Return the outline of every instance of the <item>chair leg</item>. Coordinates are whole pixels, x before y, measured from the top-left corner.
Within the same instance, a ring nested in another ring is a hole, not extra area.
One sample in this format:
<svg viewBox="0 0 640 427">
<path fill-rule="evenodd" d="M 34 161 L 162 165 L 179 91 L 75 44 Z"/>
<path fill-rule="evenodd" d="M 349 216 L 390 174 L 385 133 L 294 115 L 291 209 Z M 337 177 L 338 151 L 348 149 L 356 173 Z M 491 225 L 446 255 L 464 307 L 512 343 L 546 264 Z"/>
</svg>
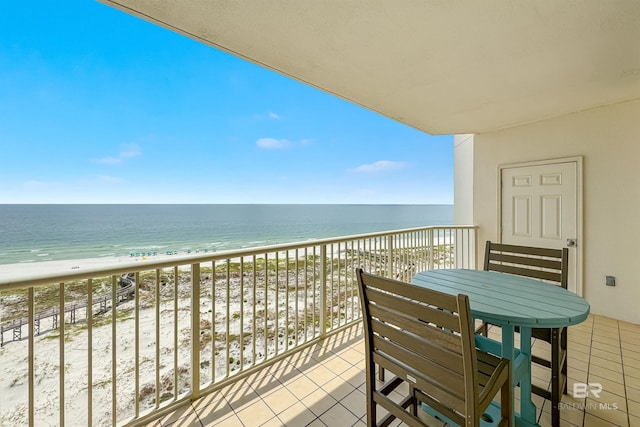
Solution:
<svg viewBox="0 0 640 427">
<path fill-rule="evenodd" d="M 567 378 L 568 368 L 568 350 L 567 340 L 568 328 L 564 328 L 562 331 L 560 344 L 562 349 L 564 353 L 564 362 L 562 366 L 562 373 L 565 379 Z M 567 394 L 568 380 L 564 380 L 563 394 Z"/>
<path fill-rule="evenodd" d="M 566 365 L 560 367 L 561 345 L 560 329 L 554 329 L 551 330 L 551 400 L 552 406 L 551 410 L 552 426 L 555 427 L 560 427 L 560 414 L 559 405 L 562 395 L 562 391 L 560 388 L 560 381 L 563 368 L 566 368 Z"/>
</svg>

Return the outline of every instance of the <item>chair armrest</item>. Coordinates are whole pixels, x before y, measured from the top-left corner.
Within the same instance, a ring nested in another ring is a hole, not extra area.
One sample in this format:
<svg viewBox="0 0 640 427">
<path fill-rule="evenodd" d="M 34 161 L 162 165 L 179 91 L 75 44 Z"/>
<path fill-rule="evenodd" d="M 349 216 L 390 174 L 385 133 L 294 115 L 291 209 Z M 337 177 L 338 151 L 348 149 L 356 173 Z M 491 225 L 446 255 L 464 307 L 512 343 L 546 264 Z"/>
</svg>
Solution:
<svg viewBox="0 0 640 427">
<path fill-rule="evenodd" d="M 507 383 L 509 388 L 511 385 L 511 361 L 505 358 L 501 358 L 488 381 L 479 395 L 479 405 L 481 410 L 484 410 L 491 402 L 500 389 Z"/>
</svg>

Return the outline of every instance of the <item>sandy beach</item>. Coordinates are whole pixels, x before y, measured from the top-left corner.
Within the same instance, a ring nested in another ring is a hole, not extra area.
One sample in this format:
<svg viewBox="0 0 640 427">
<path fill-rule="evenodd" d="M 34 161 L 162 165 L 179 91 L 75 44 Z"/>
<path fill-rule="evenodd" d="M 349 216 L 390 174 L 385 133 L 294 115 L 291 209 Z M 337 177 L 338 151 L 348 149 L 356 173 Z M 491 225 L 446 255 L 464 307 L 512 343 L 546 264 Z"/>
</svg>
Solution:
<svg viewBox="0 0 640 427">
<path fill-rule="evenodd" d="M 178 311 L 174 309 L 174 277 L 160 288 L 159 320 L 156 315 L 153 279 L 141 280 L 139 320 L 141 333 L 137 347 L 139 351 L 138 364 L 135 358 L 135 321 L 134 300 L 125 301 L 117 306 L 115 339 L 113 333 L 110 307 L 105 312 L 94 314 L 92 333 L 93 417 L 95 425 L 111 425 L 113 359 L 115 363 L 117 391 L 116 411 L 119 421 L 134 414 L 135 366 L 140 370 L 140 411 L 154 407 L 156 366 L 160 367 L 161 401 L 174 398 L 174 355 L 177 351 L 178 395 L 188 391 L 191 356 L 191 321 L 190 275 L 187 270 L 178 276 Z M 214 287 L 210 273 L 203 275 L 200 317 L 202 362 L 200 372 L 202 384 L 210 381 L 214 370 L 217 378 L 224 377 L 228 366 L 233 370 L 239 368 L 240 352 L 244 346 L 245 363 L 253 363 L 250 345 L 242 346 L 240 339 L 242 327 L 240 313 L 244 312 L 245 339 L 255 340 L 257 360 L 274 353 L 277 340 L 281 350 L 287 346 L 286 339 L 293 339 L 283 331 L 295 331 L 293 324 L 297 309 L 300 323 L 308 321 L 305 310 L 309 303 L 303 292 L 284 285 L 296 282 L 295 273 L 290 271 L 288 280 L 284 269 L 276 276 L 271 274 L 266 282 L 262 271 L 257 272 L 256 282 L 259 288 L 253 293 L 253 284 L 246 277 L 242 288 L 240 275 L 236 272 L 230 274 L 228 289 L 225 274 L 217 274 Z M 88 389 L 89 339 L 85 312 L 80 310 L 77 323 L 72 322 L 68 314 L 65 321 L 64 370 L 66 425 L 86 425 Z M 4 332 L 5 344 L 0 349 L 0 425 L 21 425 L 27 422 L 26 406 L 28 391 L 28 328 L 23 326 L 23 338 L 14 342 L 11 331 Z M 52 328 L 50 319 L 44 321 L 43 332 L 34 338 L 36 383 L 35 390 L 36 398 L 35 415 L 39 425 L 58 425 L 60 346 L 59 329 Z M 72 271 L 110 266 L 114 263 L 100 260 L 49 262 L 28 265 L 37 269 L 20 269 L 31 275 L 41 272 L 66 271 L 76 266 Z M 6 313 L 10 304 L 23 306 L 22 302 L 4 293 L 2 307 Z M 114 266 L 143 266 L 149 259 L 127 260 Z M 215 314 L 215 349 L 211 328 L 213 300 L 218 305 Z M 158 256 L 151 260 L 179 259 L 175 256 Z M 254 330 L 252 325 L 254 305 L 258 322 Z M 311 283 L 307 295 L 309 299 L 317 289 Z M 161 332 L 158 343 L 154 332 L 158 323 Z M 303 284 L 305 272 L 300 270 L 298 280 Z M 268 330 L 265 334 L 265 312 L 268 317 Z M 116 358 L 111 358 L 115 346 Z M 177 332 L 177 346 L 173 343 Z M 276 322 L 276 306 L 279 314 Z"/>
<path fill-rule="evenodd" d="M 0 264 L 0 282 L 9 277 L 30 276 L 46 274 L 69 273 L 84 271 L 102 268 L 116 267 L 133 264 L 134 265 L 142 265 L 145 263 L 175 259 L 184 258 L 186 255 L 173 255 L 159 254 L 157 255 L 133 257 L 129 256 L 92 258 L 71 260 L 43 261 L 39 262 L 28 262 L 8 264 Z"/>
</svg>

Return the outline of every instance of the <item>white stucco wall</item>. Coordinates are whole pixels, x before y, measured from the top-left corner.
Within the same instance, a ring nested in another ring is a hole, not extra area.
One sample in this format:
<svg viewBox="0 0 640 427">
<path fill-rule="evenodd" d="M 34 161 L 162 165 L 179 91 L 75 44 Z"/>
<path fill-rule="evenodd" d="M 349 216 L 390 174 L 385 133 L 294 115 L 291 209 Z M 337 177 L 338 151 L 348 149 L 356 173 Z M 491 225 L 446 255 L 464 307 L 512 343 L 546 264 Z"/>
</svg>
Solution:
<svg viewBox="0 0 640 427">
<path fill-rule="evenodd" d="M 460 135 L 454 135 L 454 196 L 455 203 L 454 208 L 454 223 L 461 225 L 474 225 L 473 216 L 473 146 L 474 136 L 469 134 L 462 134 Z"/>
<path fill-rule="evenodd" d="M 498 166 L 504 164 L 577 156 L 583 156 L 583 213 L 583 282 L 584 295 L 591 305 L 592 313 L 640 324 L 640 100 L 582 112 L 488 134 L 476 134 L 473 139 L 473 223 L 480 225 L 479 242 L 498 239 L 497 221 L 497 188 Z M 468 201 L 459 199 L 469 195 L 468 177 L 462 169 L 455 173 L 456 187 L 460 184 L 460 192 L 455 192 L 456 217 L 464 218 L 468 214 Z M 605 287 L 605 275 L 616 276 L 616 287 Z M 461 155 L 461 165 L 469 152 L 456 150 L 456 156 Z"/>
</svg>

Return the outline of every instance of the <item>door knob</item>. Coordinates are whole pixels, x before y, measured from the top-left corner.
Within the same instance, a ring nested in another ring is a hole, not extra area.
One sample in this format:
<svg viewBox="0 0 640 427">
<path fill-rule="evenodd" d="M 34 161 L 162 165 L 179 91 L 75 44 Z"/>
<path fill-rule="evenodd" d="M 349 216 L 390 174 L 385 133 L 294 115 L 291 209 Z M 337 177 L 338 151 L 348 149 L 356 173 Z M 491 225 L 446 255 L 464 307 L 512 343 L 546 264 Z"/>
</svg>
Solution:
<svg viewBox="0 0 640 427">
<path fill-rule="evenodd" d="M 566 243 L 567 247 L 576 247 L 577 245 L 577 239 L 567 239 Z"/>
</svg>

